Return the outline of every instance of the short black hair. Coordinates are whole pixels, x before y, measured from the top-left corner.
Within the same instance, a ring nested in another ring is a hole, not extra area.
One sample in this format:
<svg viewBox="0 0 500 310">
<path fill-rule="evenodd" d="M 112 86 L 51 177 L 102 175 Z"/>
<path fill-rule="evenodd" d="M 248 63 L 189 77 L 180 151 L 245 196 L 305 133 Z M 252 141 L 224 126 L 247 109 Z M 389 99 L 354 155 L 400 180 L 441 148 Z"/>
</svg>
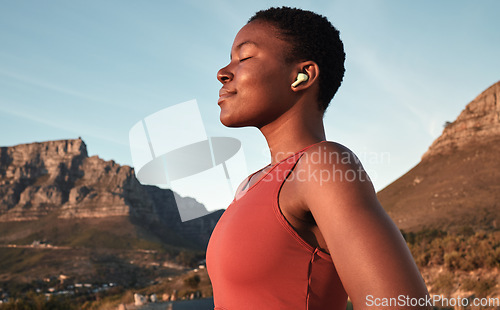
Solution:
<svg viewBox="0 0 500 310">
<path fill-rule="evenodd" d="M 277 28 L 279 35 L 284 36 L 284 39 L 291 44 L 291 49 L 286 56 L 286 61 L 309 60 L 316 62 L 320 68 L 318 100 L 320 105 L 319 108 L 325 112 L 330 102 L 340 86 L 345 72 L 344 64 L 345 60 L 345 54 L 339 31 L 330 23 L 326 17 L 310 11 L 282 6 L 284 7 L 274 7 L 259 11 L 249 19 L 248 23 L 255 21 L 261 21 L 268 22 Z"/>
</svg>

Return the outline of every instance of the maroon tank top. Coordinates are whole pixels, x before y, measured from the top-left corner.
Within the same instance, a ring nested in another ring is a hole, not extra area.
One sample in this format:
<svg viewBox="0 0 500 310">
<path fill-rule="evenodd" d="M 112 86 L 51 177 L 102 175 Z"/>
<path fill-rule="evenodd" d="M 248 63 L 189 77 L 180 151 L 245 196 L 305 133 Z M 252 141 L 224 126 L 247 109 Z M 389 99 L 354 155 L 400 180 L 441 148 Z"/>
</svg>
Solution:
<svg viewBox="0 0 500 310">
<path fill-rule="evenodd" d="M 338 276 L 330 255 L 316 247 L 311 246 L 299 235 L 282 214 L 278 202 L 279 191 L 305 150 L 312 146 L 311 145 L 277 163 L 264 175 L 230 204 L 219 220 L 210 237 L 206 255 L 207 270 L 213 287 L 215 309 L 220 310 L 290 309 L 307 310 L 346 310 L 347 295 Z"/>
</svg>

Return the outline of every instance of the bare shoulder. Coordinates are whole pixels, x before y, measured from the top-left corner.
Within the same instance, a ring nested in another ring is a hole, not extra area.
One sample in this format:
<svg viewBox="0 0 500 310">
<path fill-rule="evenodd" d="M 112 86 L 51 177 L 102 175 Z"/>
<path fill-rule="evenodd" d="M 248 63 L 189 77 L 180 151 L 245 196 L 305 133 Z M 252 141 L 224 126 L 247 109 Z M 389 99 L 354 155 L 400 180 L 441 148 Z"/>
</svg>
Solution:
<svg viewBox="0 0 500 310">
<path fill-rule="evenodd" d="M 304 151 L 303 155 L 299 162 L 303 165 L 305 165 L 319 169 L 334 166 L 338 166 L 338 168 L 351 168 L 357 166 L 361 166 L 361 163 L 357 156 L 347 147 L 339 143 L 330 141 L 326 141 L 326 142 L 315 145 Z"/>
<path fill-rule="evenodd" d="M 302 173 L 302 178 L 299 178 L 298 194 L 305 209 L 315 217 L 316 222 L 322 222 L 326 226 L 328 221 L 335 224 L 336 230 L 351 229 L 345 222 L 348 218 L 350 225 L 364 225 L 363 218 L 356 215 L 361 212 L 384 217 L 384 211 L 377 198 L 375 190 L 370 179 L 358 157 L 347 147 L 339 143 L 327 141 L 311 147 L 304 152 L 297 165 L 298 174 Z M 342 218 L 342 222 L 334 223 Z"/>
<path fill-rule="evenodd" d="M 297 175 L 301 174 L 302 178 L 297 178 L 300 184 L 301 189 L 305 191 L 304 195 L 310 195 L 314 193 L 321 195 L 328 193 L 332 194 L 338 191 L 343 193 L 347 190 L 352 193 L 354 192 L 375 195 L 374 188 L 368 175 L 364 169 L 360 160 L 349 148 L 339 143 L 329 141 L 312 146 L 306 150 L 296 165 Z"/>
</svg>

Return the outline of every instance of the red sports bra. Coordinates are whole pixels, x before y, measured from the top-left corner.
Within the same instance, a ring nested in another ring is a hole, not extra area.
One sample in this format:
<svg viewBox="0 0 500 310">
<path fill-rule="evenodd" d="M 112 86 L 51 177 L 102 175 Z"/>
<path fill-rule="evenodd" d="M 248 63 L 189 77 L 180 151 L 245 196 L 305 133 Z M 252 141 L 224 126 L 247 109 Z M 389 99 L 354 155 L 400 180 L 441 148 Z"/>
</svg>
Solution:
<svg viewBox="0 0 500 310">
<path fill-rule="evenodd" d="M 269 171 L 248 189 L 241 198 L 235 199 L 224 212 L 213 231 L 209 241 L 206 256 L 207 270 L 213 286 L 215 310 L 274 310 L 278 309 L 317 310 L 346 310 L 347 295 L 338 276 L 330 255 L 311 245 L 302 239 L 282 214 L 278 202 L 279 191 L 284 182 L 305 150 L 312 146 L 312 144 L 272 166 Z"/>
</svg>

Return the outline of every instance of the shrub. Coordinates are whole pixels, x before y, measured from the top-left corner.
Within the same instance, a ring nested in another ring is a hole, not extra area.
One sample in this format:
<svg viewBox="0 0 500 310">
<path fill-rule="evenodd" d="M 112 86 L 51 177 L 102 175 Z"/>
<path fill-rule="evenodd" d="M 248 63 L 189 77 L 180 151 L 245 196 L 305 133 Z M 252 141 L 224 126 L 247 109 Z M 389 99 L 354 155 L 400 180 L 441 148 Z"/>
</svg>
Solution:
<svg viewBox="0 0 500 310">
<path fill-rule="evenodd" d="M 462 284 L 462 288 L 469 291 L 473 291 L 478 297 L 487 297 L 488 295 L 496 285 L 497 283 L 495 278 L 479 279 L 481 278 L 475 279 L 468 278 L 464 280 Z"/>
<path fill-rule="evenodd" d="M 433 286 L 433 290 L 445 293 L 450 293 L 454 286 L 455 281 L 454 279 L 454 275 L 451 273 L 445 272 L 440 275 L 434 280 L 432 284 Z"/>
<path fill-rule="evenodd" d="M 194 275 L 189 277 L 185 279 L 184 278 L 184 283 L 194 289 L 197 288 L 201 280 L 199 275 Z"/>
</svg>

